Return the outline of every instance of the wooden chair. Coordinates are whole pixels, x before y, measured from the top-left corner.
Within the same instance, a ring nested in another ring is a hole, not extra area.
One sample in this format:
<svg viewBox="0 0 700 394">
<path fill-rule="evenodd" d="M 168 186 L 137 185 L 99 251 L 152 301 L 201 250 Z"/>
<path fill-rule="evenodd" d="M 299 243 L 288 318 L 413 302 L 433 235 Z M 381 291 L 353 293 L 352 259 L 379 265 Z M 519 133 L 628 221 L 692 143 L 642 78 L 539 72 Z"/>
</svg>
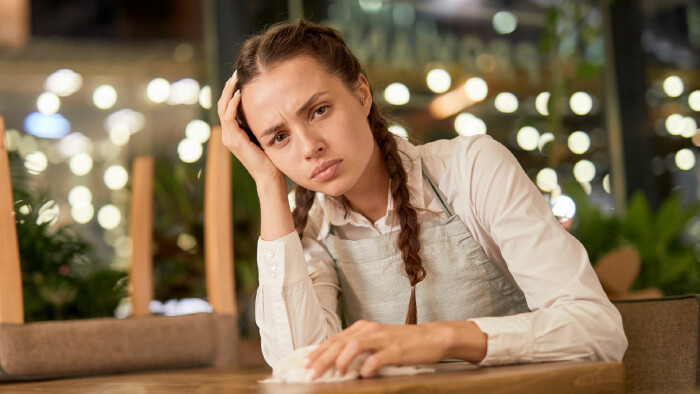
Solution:
<svg viewBox="0 0 700 394">
<path fill-rule="evenodd" d="M 214 312 L 170 317 L 149 315 L 149 303 L 153 296 L 152 271 L 152 194 L 153 162 L 151 158 L 137 158 L 134 162 L 131 212 L 129 232 L 133 243 L 132 261 L 129 273 L 133 316 L 126 319 L 105 318 L 67 321 L 24 323 L 20 264 L 3 120 L 0 116 L 0 381 L 42 379 L 103 373 L 201 366 L 216 366 L 237 365 L 239 361 L 237 314 L 234 295 L 230 173 L 230 154 L 222 144 L 220 129 L 215 127 L 208 145 L 205 186 L 205 256 L 207 295 Z"/>
<path fill-rule="evenodd" d="M 700 320 L 700 295 L 688 295 L 686 296 L 622 300 L 613 302 L 622 315 L 624 328 L 629 344 L 623 360 L 627 373 L 627 389 L 629 393 L 693 392 L 699 388 L 700 380 L 700 367 L 698 360 L 700 349 L 698 339 Z"/>
</svg>

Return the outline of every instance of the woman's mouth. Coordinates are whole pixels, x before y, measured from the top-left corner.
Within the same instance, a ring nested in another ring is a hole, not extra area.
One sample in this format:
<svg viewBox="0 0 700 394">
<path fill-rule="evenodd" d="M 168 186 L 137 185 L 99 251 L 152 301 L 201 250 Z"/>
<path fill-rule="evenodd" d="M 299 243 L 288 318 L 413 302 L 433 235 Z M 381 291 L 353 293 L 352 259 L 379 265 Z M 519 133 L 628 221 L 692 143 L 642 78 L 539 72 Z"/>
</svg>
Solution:
<svg viewBox="0 0 700 394">
<path fill-rule="evenodd" d="M 324 162 L 315 168 L 311 176 L 312 179 L 319 182 L 324 182 L 334 177 L 338 170 L 343 160 L 341 159 L 337 159 Z"/>
</svg>

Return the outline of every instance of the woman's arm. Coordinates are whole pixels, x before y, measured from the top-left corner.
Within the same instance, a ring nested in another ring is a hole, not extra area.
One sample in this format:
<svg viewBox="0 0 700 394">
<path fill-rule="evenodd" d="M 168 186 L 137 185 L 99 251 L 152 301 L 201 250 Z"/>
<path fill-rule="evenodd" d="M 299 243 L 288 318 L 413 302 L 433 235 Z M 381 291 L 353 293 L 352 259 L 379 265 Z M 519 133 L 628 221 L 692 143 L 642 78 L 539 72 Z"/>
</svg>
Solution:
<svg viewBox="0 0 700 394">
<path fill-rule="evenodd" d="M 323 247 L 312 237 L 307 237 L 306 233 L 311 232 L 308 225 L 302 243 L 296 231 L 274 241 L 258 240 L 258 259 L 259 285 L 256 298 L 256 322 L 260 330 L 263 354 L 269 365 L 275 367 L 282 358 L 297 348 L 319 343 L 341 331 L 341 322 L 337 311 L 339 286 L 332 261 Z"/>
<path fill-rule="evenodd" d="M 236 110 L 240 104 L 241 94 L 236 88 L 237 79 L 235 72 L 224 88 L 218 104 L 218 113 L 221 121 L 223 143 L 247 169 L 255 181 L 261 208 L 261 236 L 258 243 L 259 286 L 256 299 L 256 321 L 260 329 L 264 356 L 270 365 L 274 366 L 278 361 L 297 347 L 318 343 L 339 331 L 341 326 L 336 310 L 338 289 L 337 278 L 327 252 L 313 239 L 305 236 L 304 247 L 295 230 L 288 200 L 284 176 L 261 149 L 252 142 L 236 121 Z M 314 280 L 310 280 L 310 274 L 314 275 Z"/>
<path fill-rule="evenodd" d="M 515 158 L 504 146 L 487 136 L 472 138 L 458 138 L 451 169 L 444 173 L 441 182 L 457 182 L 461 190 L 461 202 L 454 187 L 446 187 L 451 193 L 448 197 L 460 215 L 471 220 L 470 229 L 477 240 L 488 249 L 494 261 L 503 263 L 525 295 L 529 307 L 533 312 L 504 317 L 491 317 L 472 319 L 488 337 L 488 349 L 482 365 L 563 360 L 621 360 L 627 345 L 619 312 L 608 300 L 589 261 L 583 245 L 564 229 L 552 214 L 550 207 L 534 184 L 529 179 Z"/>
<path fill-rule="evenodd" d="M 562 227 L 553 216 L 549 206 L 509 151 L 489 136 L 442 141 L 430 148 L 435 150 L 432 166 L 444 166 L 437 179 L 440 187 L 480 244 L 493 247 L 491 255 L 501 254 L 505 262 L 502 268 L 508 270 L 524 293 L 531 312 L 511 316 L 475 318 L 469 321 L 424 323 L 414 326 L 400 326 L 363 322 L 330 339 L 309 355 L 307 365 L 318 377 L 332 365 L 342 372 L 355 356 L 366 351 L 373 352 L 361 369 L 362 376 L 370 376 L 382 365 L 430 363 L 445 358 L 457 358 L 485 365 L 582 359 L 593 360 L 621 360 L 627 345 L 619 313 L 606 297 L 590 264 L 584 247 Z"/>
</svg>

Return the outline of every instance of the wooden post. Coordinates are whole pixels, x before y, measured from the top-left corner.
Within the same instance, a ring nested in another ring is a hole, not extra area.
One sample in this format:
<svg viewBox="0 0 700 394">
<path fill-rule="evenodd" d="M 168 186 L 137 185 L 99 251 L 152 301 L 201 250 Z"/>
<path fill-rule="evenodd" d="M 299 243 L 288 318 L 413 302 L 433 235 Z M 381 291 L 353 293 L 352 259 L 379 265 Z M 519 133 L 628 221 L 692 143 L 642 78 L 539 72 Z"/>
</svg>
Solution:
<svg viewBox="0 0 700 394">
<path fill-rule="evenodd" d="M 0 323 L 24 323 L 23 308 L 23 300 L 18 242 L 15 221 L 14 205 L 11 185 L 10 172 L 3 117 L 0 116 Z"/>
<path fill-rule="evenodd" d="M 208 300 L 211 304 L 214 312 L 225 314 L 236 314 L 233 266 L 233 242 L 231 196 L 231 180 L 230 153 L 227 148 L 223 145 L 220 126 L 214 126 L 212 130 L 207 151 L 205 179 L 204 225 L 206 282 Z"/>
<path fill-rule="evenodd" d="M 150 315 L 149 303 L 154 297 L 152 264 L 153 197 L 152 186 L 153 182 L 154 162 L 151 157 L 138 157 L 134 159 L 132 173 L 132 195 L 130 213 L 129 234 L 132 244 L 131 262 L 129 269 L 129 283 L 132 311 L 132 315 Z"/>
</svg>

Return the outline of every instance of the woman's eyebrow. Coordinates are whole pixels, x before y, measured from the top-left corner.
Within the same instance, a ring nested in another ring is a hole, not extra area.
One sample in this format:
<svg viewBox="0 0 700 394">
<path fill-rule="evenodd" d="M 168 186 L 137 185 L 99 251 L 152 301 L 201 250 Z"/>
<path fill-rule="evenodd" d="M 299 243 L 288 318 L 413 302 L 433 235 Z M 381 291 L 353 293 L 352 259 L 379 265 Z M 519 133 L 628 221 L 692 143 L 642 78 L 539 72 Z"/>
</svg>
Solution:
<svg viewBox="0 0 700 394">
<path fill-rule="evenodd" d="M 297 110 L 296 115 L 299 116 L 306 112 L 313 103 L 316 100 L 321 96 L 327 93 L 326 91 L 320 91 L 322 92 L 318 92 L 313 95 Z"/>
<path fill-rule="evenodd" d="M 308 110 L 319 97 L 327 93 L 327 91 L 322 91 L 314 94 L 296 111 L 296 115 L 300 116 Z M 267 129 L 261 134 L 260 139 L 262 139 L 267 136 L 276 132 L 283 127 L 283 123 L 279 123 Z"/>
</svg>

